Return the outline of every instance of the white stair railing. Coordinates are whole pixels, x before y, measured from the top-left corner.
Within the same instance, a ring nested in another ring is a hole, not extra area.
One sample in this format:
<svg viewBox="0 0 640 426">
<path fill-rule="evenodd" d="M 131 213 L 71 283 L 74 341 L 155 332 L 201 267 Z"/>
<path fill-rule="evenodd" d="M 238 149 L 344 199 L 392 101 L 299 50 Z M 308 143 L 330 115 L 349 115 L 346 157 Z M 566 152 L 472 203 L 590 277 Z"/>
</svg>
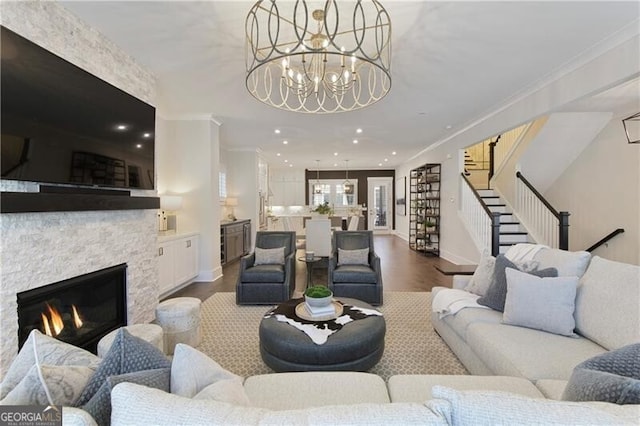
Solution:
<svg viewBox="0 0 640 426">
<path fill-rule="evenodd" d="M 518 171 L 516 174 L 516 199 L 515 210 L 522 224 L 537 243 L 546 245 L 553 248 L 559 248 L 564 250 L 568 250 L 568 219 L 569 213 L 565 212 L 557 212 Z"/>
<path fill-rule="evenodd" d="M 488 249 L 495 257 L 499 251 L 499 213 L 493 213 L 480 201 L 479 197 L 469 181 L 464 174 L 461 174 L 460 184 L 461 202 L 461 213 L 467 224 L 471 233 L 475 240 L 480 250 Z"/>
<path fill-rule="evenodd" d="M 514 148 L 532 124 L 532 122 L 513 129 L 512 129 L 501 134 L 499 142 L 495 145 L 494 152 L 494 171 L 497 173 L 507 157 L 509 156 Z"/>
</svg>

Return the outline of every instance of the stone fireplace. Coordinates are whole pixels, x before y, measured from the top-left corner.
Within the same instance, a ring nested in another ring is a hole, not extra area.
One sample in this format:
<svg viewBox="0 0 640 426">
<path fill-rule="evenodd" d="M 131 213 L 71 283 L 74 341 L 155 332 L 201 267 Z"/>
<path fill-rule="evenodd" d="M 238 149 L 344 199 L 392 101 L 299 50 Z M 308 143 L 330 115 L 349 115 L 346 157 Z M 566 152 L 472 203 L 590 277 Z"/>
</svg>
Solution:
<svg viewBox="0 0 640 426">
<path fill-rule="evenodd" d="M 126 265 L 122 264 L 100 270 L 34 289 L 17 293 L 18 315 L 18 342 L 20 349 L 34 328 L 45 334 L 95 353 L 99 340 L 108 333 L 126 324 Z"/>
</svg>

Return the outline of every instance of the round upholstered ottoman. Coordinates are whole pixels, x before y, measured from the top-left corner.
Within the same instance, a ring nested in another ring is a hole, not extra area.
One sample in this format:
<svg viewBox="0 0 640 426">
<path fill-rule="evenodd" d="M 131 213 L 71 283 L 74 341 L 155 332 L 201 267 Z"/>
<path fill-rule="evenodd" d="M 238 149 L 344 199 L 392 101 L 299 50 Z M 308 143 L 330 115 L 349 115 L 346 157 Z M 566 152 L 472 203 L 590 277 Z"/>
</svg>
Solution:
<svg viewBox="0 0 640 426">
<path fill-rule="evenodd" d="M 201 341 L 200 312 L 201 301 L 199 299 L 190 297 L 178 297 L 163 301 L 156 307 L 156 321 L 162 327 L 164 335 L 164 352 L 169 355 L 173 354 L 175 346 L 178 342 L 194 347 L 198 346 Z"/>
<path fill-rule="evenodd" d="M 152 344 L 162 351 L 164 351 L 163 338 L 163 330 L 159 325 L 153 324 L 136 324 L 123 327 L 130 333 L 130 334 L 148 342 Z M 104 358 L 111 346 L 114 340 L 118 330 L 118 329 L 109 333 L 100 339 L 97 346 L 97 353 L 99 357 Z"/>
<path fill-rule="evenodd" d="M 288 323 L 279 321 L 273 316 L 263 318 L 259 326 L 260 350 L 263 361 L 276 372 L 299 371 L 366 371 L 373 367 L 382 357 L 384 350 L 384 340 L 386 329 L 384 317 L 372 315 L 349 322 L 340 329 L 328 337 L 324 344 L 315 344 L 308 335 Z M 358 300 L 345 298 L 338 298 L 343 304 L 374 310 L 369 304 Z M 303 299 L 295 299 L 284 303 L 295 307 Z M 306 322 L 298 317 L 296 321 Z"/>
</svg>

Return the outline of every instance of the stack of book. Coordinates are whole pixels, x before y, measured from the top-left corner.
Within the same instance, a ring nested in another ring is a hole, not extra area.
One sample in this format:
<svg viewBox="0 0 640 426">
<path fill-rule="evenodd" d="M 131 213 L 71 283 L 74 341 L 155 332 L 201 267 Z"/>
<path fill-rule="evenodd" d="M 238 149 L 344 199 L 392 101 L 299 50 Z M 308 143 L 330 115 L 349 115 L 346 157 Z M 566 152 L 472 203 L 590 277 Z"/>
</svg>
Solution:
<svg viewBox="0 0 640 426">
<path fill-rule="evenodd" d="M 310 316 L 313 318 L 322 317 L 333 315 L 336 313 L 334 304 L 332 303 L 326 306 L 321 307 L 317 307 L 311 306 L 305 302 L 305 308 Z"/>
</svg>

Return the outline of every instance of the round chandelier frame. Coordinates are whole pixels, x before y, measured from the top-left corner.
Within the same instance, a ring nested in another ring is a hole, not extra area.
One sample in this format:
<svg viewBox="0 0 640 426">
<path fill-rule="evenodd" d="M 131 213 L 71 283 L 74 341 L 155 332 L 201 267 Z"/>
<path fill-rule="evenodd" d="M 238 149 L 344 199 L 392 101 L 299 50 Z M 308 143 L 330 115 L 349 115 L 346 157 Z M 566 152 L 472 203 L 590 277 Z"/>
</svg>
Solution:
<svg viewBox="0 0 640 426">
<path fill-rule="evenodd" d="M 391 23 L 388 13 L 378 0 L 336 0 L 316 1 L 298 0 L 294 1 L 260 0 L 251 9 L 245 21 L 246 39 L 246 86 L 251 95 L 263 103 L 285 110 L 308 113 L 332 113 L 356 110 L 376 103 L 389 92 L 391 85 Z"/>
</svg>

